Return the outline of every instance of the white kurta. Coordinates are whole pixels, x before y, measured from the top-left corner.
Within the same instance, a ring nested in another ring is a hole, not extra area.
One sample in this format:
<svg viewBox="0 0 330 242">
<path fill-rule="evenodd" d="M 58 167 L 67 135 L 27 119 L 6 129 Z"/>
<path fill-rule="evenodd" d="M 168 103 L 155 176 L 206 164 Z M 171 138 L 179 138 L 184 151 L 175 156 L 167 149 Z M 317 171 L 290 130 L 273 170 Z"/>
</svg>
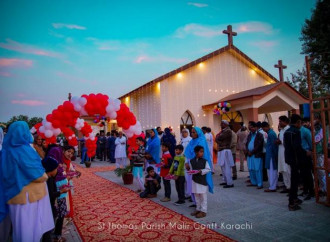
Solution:
<svg viewBox="0 0 330 242">
<path fill-rule="evenodd" d="M 122 138 L 118 137 L 116 138 L 115 143 L 116 146 L 115 151 L 115 158 L 125 158 L 127 157 L 126 150 L 126 137 L 124 136 L 120 137 Z"/>
<path fill-rule="evenodd" d="M 185 150 L 185 149 L 189 143 L 192 139 L 189 135 L 188 137 L 184 138 L 181 139 L 180 144 L 183 146 L 184 150 Z"/>
<path fill-rule="evenodd" d="M 197 183 L 192 180 L 192 193 L 207 193 L 208 191 L 208 186 L 205 186 Z M 210 167 L 208 163 L 209 162 L 206 162 L 205 169 L 202 169 L 202 175 L 204 175 L 211 171 Z"/>
<path fill-rule="evenodd" d="M 211 157 L 212 162 L 213 160 L 213 135 L 210 133 L 205 133 L 205 136 L 208 146 Z"/>
<path fill-rule="evenodd" d="M 288 124 L 287 126 L 280 130 L 279 134 L 279 138 L 281 142 L 278 149 L 278 172 L 289 172 L 291 171 L 290 167 L 285 161 L 285 156 L 284 154 L 285 150 L 283 142 L 284 138 L 284 134 L 289 127 L 290 127 Z"/>
</svg>

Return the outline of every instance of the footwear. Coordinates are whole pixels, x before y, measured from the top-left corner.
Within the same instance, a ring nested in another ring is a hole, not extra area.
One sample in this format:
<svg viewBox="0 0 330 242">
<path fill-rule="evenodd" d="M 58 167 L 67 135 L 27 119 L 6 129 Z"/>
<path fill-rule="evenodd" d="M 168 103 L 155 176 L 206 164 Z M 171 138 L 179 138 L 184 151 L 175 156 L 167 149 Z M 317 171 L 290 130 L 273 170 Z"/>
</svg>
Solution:
<svg viewBox="0 0 330 242">
<path fill-rule="evenodd" d="M 289 193 L 289 189 L 285 189 L 287 188 L 283 189 L 280 193 Z"/>
<path fill-rule="evenodd" d="M 250 184 L 247 185 L 247 187 L 253 187 L 258 185 L 254 185 L 250 183 Z"/>
<path fill-rule="evenodd" d="M 263 189 L 263 186 L 258 186 L 257 189 Z"/>
<path fill-rule="evenodd" d="M 230 188 L 234 187 L 234 184 L 230 185 L 226 185 L 222 187 L 224 188 Z"/>
<path fill-rule="evenodd" d="M 197 211 L 191 213 L 190 215 L 192 216 L 196 216 L 199 212 L 200 214 L 200 211 L 195 210 Z"/>
<path fill-rule="evenodd" d="M 297 205 L 303 204 L 302 203 L 303 201 L 302 200 L 297 198 L 297 199 L 294 200 L 294 204 Z"/>
<path fill-rule="evenodd" d="M 195 206 L 197 205 L 193 204 L 188 207 L 197 207 Z"/>
<path fill-rule="evenodd" d="M 274 189 L 276 190 L 266 189 L 265 188 L 264 192 L 276 192 L 278 190 Z"/>
<path fill-rule="evenodd" d="M 206 216 L 206 213 L 202 212 L 198 212 L 200 213 L 196 214 L 196 218 L 202 218 Z"/>
<path fill-rule="evenodd" d="M 157 194 L 148 194 L 147 197 L 149 198 L 153 198 L 157 197 Z"/>
<path fill-rule="evenodd" d="M 221 186 L 226 185 L 228 184 L 224 182 L 219 184 Z"/>
<path fill-rule="evenodd" d="M 185 200 L 191 199 L 191 196 L 187 197 L 185 197 Z"/>
<path fill-rule="evenodd" d="M 163 202 L 167 202 L 171 201 L 171 199 L 166 197 L 165 197 L 159 201 Z"/>
<path fill-rule="evenodd" d="M 180 200 L 174 203 L 174 204 L 178 206 L 186 203 L 184 202 L 186 201 L 180 201 Z"/>
<path fill-rule="evenodd" d="M 190 197 L 189 202 L 193 202 L 192 197 L 191 199 Z"/>
<path fill-rule="evenodd" d="M 138 193 L 143 192 L 141 191 L 143 190 L 139 189 L 134 192 Z"/>
<path fill-rule="evenodd" d="M 309 200 L 310 200 L 312 196 L 308 195 L 304 198 L 304 201 Z"/>
<path fill-rule="evenodd" d="M 221 173 L 220 176 L 223 176 Z"/>
<path fill-rule="evenodd" d="M 300 206 L 296 205 L 288 205 L 289 211 L 294 211 L 299 210 L 302 208 Z"/>
<path fill-rule="evenodd" d="M 237 176 L 233 176 L 232 178 L 233 180 L 237 180 Z"/>
</svg>

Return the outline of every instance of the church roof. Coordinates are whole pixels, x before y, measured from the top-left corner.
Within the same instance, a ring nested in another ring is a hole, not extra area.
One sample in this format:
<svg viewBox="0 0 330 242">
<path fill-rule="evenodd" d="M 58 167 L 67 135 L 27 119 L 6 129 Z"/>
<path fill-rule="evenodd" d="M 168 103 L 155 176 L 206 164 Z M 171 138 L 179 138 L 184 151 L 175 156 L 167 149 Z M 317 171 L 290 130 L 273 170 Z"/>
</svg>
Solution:
<svg viewBox="0 0 330 242">
<path fill-rule="evenodd" d="M 152 84 L 162 81 L 174 75 L 194 66 L 197 65 L 202 62 L 212 58 L 218 55 L 227 51 L 231 51 L 237 54 L 243 58 L 243 60 L 249 63 L 257 68 L 261 73 L 265 75 L 269 78 L 276 82 L 278 82 L 278 80 L 273 76 L 254 61 L 249 57 L 233 45 L 228 45 L 208 54 L 189 63 L 176 69 L 161 76 L 137 88 L 119 97 L 119 99 L 129 95 L 139 89 L 149 85 Z"/>
<path fill-rule="evenodd" d="M 220 102 L 228 101 L 234 101 L 246 98 L 250 98 L 251 97 L 255 99 L 257 99 L 261 98 L 270 93 L 284 86 L 294 94 L 292 95 L 298 95 L 298 97 L 308 103 L 308 99 L 301 94 L 292 87 L 292 86 L 285 82 L 278 82 L 276 83 L 267 85 L 247 90 L 237 93 L 229 95 L 216 102 L 210 104 L 204 105 L 203 104 L 203 108 L 208 108 L 206 107 L 212 106 L 212 107 L 216 104 Z"/>
</svg>

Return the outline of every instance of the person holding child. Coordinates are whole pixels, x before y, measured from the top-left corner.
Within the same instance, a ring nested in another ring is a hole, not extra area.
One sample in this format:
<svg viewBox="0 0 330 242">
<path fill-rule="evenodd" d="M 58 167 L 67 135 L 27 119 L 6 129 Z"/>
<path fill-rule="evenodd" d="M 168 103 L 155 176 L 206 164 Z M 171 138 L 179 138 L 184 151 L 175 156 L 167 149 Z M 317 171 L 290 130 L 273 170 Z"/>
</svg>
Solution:
<svg viewBox="0 0 330 242">
<path fill-rule="evenodd" d="M 147 169 L 147 175 L 145 178 L 145 185 L 144 183 L 145 190 L 139 194 L 141 198 L 147 198 L 145 197 L 152 198 L 157 197 L 157 193 L 161 188 L 161 184 L 160 186 L 161 181 L 161 177 L 155 172 L 153 167 L 151 166 L 150 165 Z"/>
<path fill-rule="evenodd" d="M 175 147 L 175 152 L 176 156 L 175 156 L 169 172 L 170 174 L 174 174 L 174 178 L 179 200 L 174 204 L 176 205 L 180 205 L 185 203 L 185 158 L 183 154 L 183 149 L 184 149 L 182 145 L 178 145 L 176 146 Z"/>
</svg>

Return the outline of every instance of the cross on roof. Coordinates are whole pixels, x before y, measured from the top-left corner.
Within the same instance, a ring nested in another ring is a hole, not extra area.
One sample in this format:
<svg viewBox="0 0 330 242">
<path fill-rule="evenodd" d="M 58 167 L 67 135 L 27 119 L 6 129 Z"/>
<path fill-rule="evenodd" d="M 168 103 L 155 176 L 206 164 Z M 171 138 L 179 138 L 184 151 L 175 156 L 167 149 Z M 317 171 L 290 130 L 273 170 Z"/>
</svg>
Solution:
<svg viewBox="0 0 330 242">
<path fill-rule="evenodd" d="M 274 67 L 279 69 L 279 77 L 281 82 L 285 81 L 283 79 L 283 69 L 285 69 L 288 67 L 282 64 L 282 60 L 278 60 L 278 64 L 274 65 Z"/>
<path fill-rule="evenodd" d="M 233 26 L 229 25 L 227 26 L 227 30 L 223 30 L 223 33 L 228 35 L 228 45 L 231 46 L 233 45 L 233 36 L 237 36 L 237 33 L 232 31 L 232 27 Z"/>
</svg>

